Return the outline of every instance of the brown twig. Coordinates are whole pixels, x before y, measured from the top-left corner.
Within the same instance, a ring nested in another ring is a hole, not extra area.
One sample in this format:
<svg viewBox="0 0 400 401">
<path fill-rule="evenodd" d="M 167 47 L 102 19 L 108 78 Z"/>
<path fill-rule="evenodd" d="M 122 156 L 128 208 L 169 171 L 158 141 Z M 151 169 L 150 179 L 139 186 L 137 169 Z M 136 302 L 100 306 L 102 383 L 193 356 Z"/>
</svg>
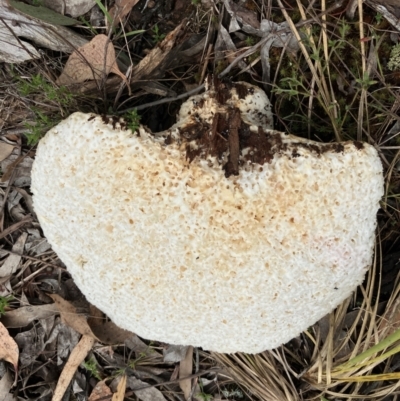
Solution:
<svg viewBox="0 0 400 401">
<path fill-rule="evenodd" d="M 29 215 L 28 215 L 18 222 L 0 232 L 0 239 L 1 239 L 7 236 L 17 230 L 21 227 L 28 223 L 32 222 L 32 217 Z"/>
</svg>

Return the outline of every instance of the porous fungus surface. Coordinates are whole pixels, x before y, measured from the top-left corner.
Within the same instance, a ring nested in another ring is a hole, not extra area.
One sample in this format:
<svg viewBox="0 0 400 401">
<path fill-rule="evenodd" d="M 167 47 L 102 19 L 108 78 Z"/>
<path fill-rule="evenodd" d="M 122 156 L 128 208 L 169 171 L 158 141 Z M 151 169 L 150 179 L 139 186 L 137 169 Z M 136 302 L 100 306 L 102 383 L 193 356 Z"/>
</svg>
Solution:
<svg viewBox="0 0 400 401">
<path fill-rule="evenodd" d="M 260 164 L 251 160 L 249 146 L 241 140 L 237 172 L 224 168 L 229 161 L 229 146 L 219 153 L 202 146 L 203 135 L 212 134 L 212 122 L 217 111 L 210 112 L 208 128 L 197 138 L 200 152 L 188 155 L 197 145 L 192 137 L 184 139 L 185 128 L 180 124 L 192 115 L 193 108 L 185 104 L 189 113 L 179 115 L 181 121 L 163 136 L 156 139 L 142 127 L 135 133 L 105 123 L 101 117 L 89 114 L 75 113 L 48 132 L 39 144 L 32 175 L 35 210 L 47 238 L 89 301 L 105 312 L 116 324 L 145 338 L 173 344 L 193 345 L 220 352 L 258 352 L 276 347 L 290 340 L 334 308 L 355 290 L 371 263 L 377 212 L 383 189 L 382 167 L 375 149 L 371 145 L 351 142 L 326 145 L 267 130 L 241 121 L 238 129 L 242 136 L 252 132 L 264 145 Z"/>
</svg>

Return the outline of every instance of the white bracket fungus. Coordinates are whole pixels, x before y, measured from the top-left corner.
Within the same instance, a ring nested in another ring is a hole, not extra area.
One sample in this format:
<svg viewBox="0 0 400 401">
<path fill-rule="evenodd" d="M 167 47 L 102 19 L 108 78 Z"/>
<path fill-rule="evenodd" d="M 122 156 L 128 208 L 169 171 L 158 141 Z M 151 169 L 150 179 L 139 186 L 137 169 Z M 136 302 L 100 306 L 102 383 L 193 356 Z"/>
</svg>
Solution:
<svg viewBox="0 0 400 401">
<path fill-rule="evenodd" d="M 200 346 L 204 349 L 230 353 L 240 351 L 255 353 L 276 347 L 290 340 L 334 308 L 355 290 L 371 263 L 377 212 L 383 191 L 383 179 L 381 162 L 373 146 L 358 142 L 322 144 L 272 130 L 272 117 L 268 98 L 260 89 L 248 84 L 222 84 L 188 100 L 182 106 L 177 124 L 165 132 L 153 136 L 143 125 L 134 133 L 93 114 L 75 113 L 49 131 L 39 144 L 32 174 L 34 207 L 46 236 L 89 301 L 100 308 L 118 325 L 143 337 L 172 344 Z"/>
</svg>

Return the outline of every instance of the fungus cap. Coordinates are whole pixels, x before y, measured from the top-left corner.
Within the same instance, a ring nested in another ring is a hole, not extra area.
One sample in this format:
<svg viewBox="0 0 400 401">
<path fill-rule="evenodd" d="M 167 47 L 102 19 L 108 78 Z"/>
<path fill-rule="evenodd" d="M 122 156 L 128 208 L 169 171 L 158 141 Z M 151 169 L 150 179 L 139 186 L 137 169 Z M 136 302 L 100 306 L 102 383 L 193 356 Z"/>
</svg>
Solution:
<svg viewBox="0 0 400 401">
<path fill-rule="evenodd" d="M 200 346 L 208 350 L 230 353 L 240 351 L 255 353 L 274 348 L 290 340 L 333 309 L 355 290 L 371 263 L 377 212 L 383 191 L 382 167 L 375 148 L 364 143 L 321 144 L 271 130 L 270 104 L 263 91 L 249 85 L 235 84 L 225 90 L 224 102 L 213 88 L 187 101 L 182 107 L 177 124 L 162 135 L 153 136 L 142 125 L 135 134 L 92 114 L 75 113 L 49 131 L 39 144 L 32 173 L 34 207 L 45 235 L 89 301 L 100 308 L 118 325 L 148 339 L 174 344 Z M 233 131 L 239 139 L 239 152 L 235 161 L 229 137 Z M 254 101 L 253 94 L 259 94 L 264 100 Z M 239 166 L 237 170 L 228 166 L 230 162 Z"/>
</svg>

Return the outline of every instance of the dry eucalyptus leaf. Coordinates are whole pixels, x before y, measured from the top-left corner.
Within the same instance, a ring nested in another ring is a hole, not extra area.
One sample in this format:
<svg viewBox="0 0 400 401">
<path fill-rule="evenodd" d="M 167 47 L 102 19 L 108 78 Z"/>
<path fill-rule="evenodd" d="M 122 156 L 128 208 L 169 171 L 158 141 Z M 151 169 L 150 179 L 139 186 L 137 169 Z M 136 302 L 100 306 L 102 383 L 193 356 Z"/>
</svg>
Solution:
<svg viewBox="0 0 400 401">
<path fill-rule="evenodd" d="M 48 294 L 54 300 L 55 304 L 61 315 L 62 320 L 65 324 L 69 326 L 75 330 L 80 334 L 90 336 L 97 340 L 97 338 L 92 331 L 88 324 L 85 316 L 77 313 L 76 308 L 72 304 L 56 294 Z"/>
<path fill-rule="evenodd" d="M 100 341 L 104 344 L 110 344 L 112 345 L 124 343 L 125 339 L 126 341 L 136 335 L 129 331 L 123 329 L 119 327 L 113 322 L 109 321 L 99 325 L 92 325 L 91 327 L 93 332 Z"/>
<path fill-rule="evenodd" d="M 19 333 L 15 336 L 15 340 L 21 350 L 20 357 L 19 356 L 21 370 L 22 369 L 34 363 L 37 358 L 43 351 L 45 347 L 44 339 L 45 335 L 45 332 L 43 328 L 39 326 L 40 327 L 34 327 L 30 330 Z"/>
<path fill-rule="evenodd" d="M 94 37 L 91 41 L 73 52 L 70 56 L 65 66 L 63 71 L 57 81 L 58 85 L 68 85 L 81 83 L 87 80 L 101 80 L 110 73 L 116 74 L 129 86 L 126 78 L 119 69 L 116 62 L 115 50 L 113 45 L 106 35 L 100 34 Z"/>
<path fill-rule="evenodd" d="M 93 337 L 87 335 L 83 335 L 81 339 L 77 345 L 73 350 L 70 355 L 67 362 L 62 371 L 55 390 L 53 396 L 52 401 L 61 401 L 65 392 L 69 385 L 76 371 L 79 366 L 84 360 L 92 348 L 94 344 L 95 340 Z"/>
<path fill-rule="evenodd" d="M 126 17 L 131 10 L 139 1 L 140 0 L 116 0 L 113 6 L 110 10 L 109 13 L 113 20 L 113 26 L 119 25 L 117 24 Z"/>
<path fill-rule="evenodd" d="M 21 267 L 21 260 L 25 244 L 28 234 L 24 232 L 18 238 L 12 248 L 13 253 L 9 254 L 7 258 L 3 264 L 0 268 L 0 277 L 2 284 L 0 291 L 0 296 L 6 296 L 12 293 L 10 279 Z"/>
<path fill-rule="evenodd" d="M 9 371 L 7 370 L 3 376 L 0 381 L 0 401 L 13 401 L 16 399 L 13 394 L 10 394 L 10 390 L 12 387 L 13 383 L 11 375 Z"/>
<path fill-rule="evenodd" d="M 0 321 L 0 359 L 4 360 L 12 364 L 14 368 L 15 372 L 15 378 L 14 383 L 15 385 L 18 375 L 18 365 L 19 351 L 17 343 L 14 340 L 9 334 L 8 331 Z"/>
<path fill-rule="evenodd" d="M 94 388 L 91 393 L 89 397 L 88 401 L 96 401 L 105 397 L 110 396 L 111 398 L 112 393 L 110 389 L 107 385 L 106 382 L 106 378 L 105 380 L 99 381 Z"/>
<path fill-rule="evenodd" d="M 113 394 L 112 399 L 112 401 L 123 401 L 125 396 L 126 389 L 127 377 L 125 373 L 121 378 L 117 386 L 117 391 Z"/>
<path fill-rule="evenodd" d="M 20 328 L 26 326 L 35 320 L 44 319 L 55 315 L 59 311 L 53 303 L 49 305 L 31 305 L 23 307 L 7 312 L 6 315 L 1 318 L 1 320 L 5 327 L 10 328 Z"/>
<path fill-rule="evenodd" d="M 132 376 L 128 377 L 128 385 L 134 392 L 137 397 L 142 401 L 165 401 L 165 397 L 163 396 L 162 392 L 155 387 L 148 387 L 141 390 L 135 390 L 135 388 L 145 387 L 149 384 Z"/>
<path fill-rule="evenodd" d="M 160 355 L 155 349 L 145 343 L 135 334 L 132 337 L 125 340 L 125 345 L 131 350 L 138 354 L 142 353 L 147 356 L 153 356 L 157 359 Z"/>
<path fill-rule="evenodd" d="M 193 347 L 189 346 L 187 350 L 185 358 L 180 362 L 179 371 L 179 378 L 183 378 L 191 375 L 193 367 Z M 192 387 L 192 379 L 179 380 L 179 385 L 184 394 L 185 400 L 189 399 L 191 393 Z"/>
<path fill-rule="evenodd" d="M 81 336 L 77 331 L 66 325 L 60 322 L 60 318 L 58 316 L 53 322 L 53 327 L 51 331 L 45 344 L 47 350 L 52 351 L 57 351 L 57 366 L 63 365 L 75 347 L 78 343 Z M 44 323 L 44 319 L 42 319 L 41 322 L 44 329 L 48 332 L 49 328 L 47 324 L 48 322 Z"/>
<path fill-rule="evenodd" d="M 185 358 L 187 354 L 188 346 L 176 345 L 168 345 L 168 346 L 163 352 L 163 358 L 164 362 L 169 363 L 175 363 L 180 362 L 185 359 Z"/>
<path fill-rule="evenodd" d="M 248 34 L 256 34 L 260 26 L 256 13 L 245 8 L 229 0 L 224 0 L 224 4 L 227 11 L 231 17 L 229 28 L 230 33 L 237 31 L 241 29 L 245 30 Z M 242 27 L 238 24 L 241 23 Z"/>
<path fill-rule="evenodd" d="M 11 6 L 23 14 L 36 20 L 54 25 L 69 26 L 79 24 L 79 21 L 63 15 L 48 8 L 41 5 L 32 5 L 24 3 L 19 1 L 13 0 L 8 0 Z"/>
<path fill-rule="evenodd" d="M 9 156 L 10 156 L 14 148 L 14 146 L 3 142 L 0 142 L 0 162 L 4 160 Z M 1 38 L 0 40 L 1 42 Z"/>
</svg>

